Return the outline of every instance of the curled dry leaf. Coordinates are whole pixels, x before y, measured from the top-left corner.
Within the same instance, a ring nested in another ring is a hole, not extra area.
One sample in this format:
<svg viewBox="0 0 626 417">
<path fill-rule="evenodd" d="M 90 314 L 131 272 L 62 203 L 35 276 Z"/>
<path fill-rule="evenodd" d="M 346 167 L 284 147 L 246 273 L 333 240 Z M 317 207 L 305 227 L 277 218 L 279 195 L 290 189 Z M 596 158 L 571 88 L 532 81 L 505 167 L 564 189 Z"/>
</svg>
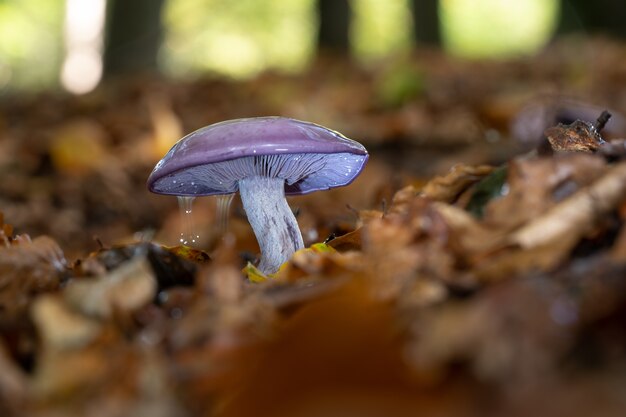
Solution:
<svg viewBox="0 0 626 417">
<path fill-rule="evenodd" d="M 567 252 L 563 249 L 571 249 L 570 242 L 560 241 L 548 246 L 539 247 L 532 250 L 524 250 L 511 246 L 509 240 L 510 234 L 507 230 L 488 227 L 460 208 L 441 203 L 434 203 L 433 208 L 442 218 L 448 230 L 449 240 L 447 246 L 457 268 L 440 278 L 445 282 L 458 286 L 471 288 L 477 285 L 511 278 L 522 273 L 535 270 L 547 270 L 555 266 Z"/>
<path fill-rule="evenodd" d="M 432 206 L 433 210 L 442 218 L 449 232 L 449 239 L 456 252 L 460 255 L 465 255 L 468 259 L 476 255 L 490 252 L 500 247 L 505 236 L 505 232 L 497 228 L 491 228 L 478 221 L 471 215 L 463 209 L 443 203 L 439 203 L 435 202 Z"/>
<path fill-rule="evenodd" d="M 9 247 L 0 248 L 0 321 L 20 319 L 32 298 L 39 293 L 58 289 L 64 276 L 66 261 L 61 250 L 56 242 L 47 236 L 42 236 L 31 240 L 23 240 L 18 244 L 14 244 Z"/>
<path fill-rule="evenodd" d="M 590 123 L 579 120 L 575 120 L 572 124 L 568 125 L 559 124 L 559 125 L 547 128 L 544 133 L 553 150 L 557 152 L 584 152 L 591 153 L 597 151 L 605 143 L 595 127 Z"/>
<path fill-rule="evenodd" d="M 17 236 L 15 242 L 18 245 L 25 244 L 32 256 L 43 262 L 48 262 L 56 271 L 63 271 L 67 264 L 67 262 L 61 249 L 57 243 L 52 238 L 45 236 L 41 236 L 31 240 L 29 238 L 25 240 L 19 240 L 20 236 Z"/>
<path fill-rule="evenodd" d="M 454 202 L 463 191 L 483 178 L 491 173 L 495 168 L 491 166 L 485 165 L 474 166 L 461 164 L 457 164 L 451 168 L 449 172 L 443 176 L 436 177 L 427 183 L 420 193 L 424 196 L 434 200 L 450 203 Z"/>
<path fill-rule="evenodd" d="M 382 299 L 395 299 L 404 291 L 413 287 L 416 281 L 424 279 L 444 279 L 452 273 L 455 261 L 449 246 L 449 228 L 444 219 L 434 208 L 435 203 L 423 197 L 417 197 L 407 206 L 405 214 L 394 214 L 370 223 L 363 230 L 363 258 L 364 272 L 371 278 L 370 282 L 376 296 Z"/>
<path fill-rule="evenodd" d="M 336 250 L 341 252 L 351 250 L 360 250 L 362 246 L 361 227 L 355 230 L 327 241 L 328 245 Z"/>
</svg>

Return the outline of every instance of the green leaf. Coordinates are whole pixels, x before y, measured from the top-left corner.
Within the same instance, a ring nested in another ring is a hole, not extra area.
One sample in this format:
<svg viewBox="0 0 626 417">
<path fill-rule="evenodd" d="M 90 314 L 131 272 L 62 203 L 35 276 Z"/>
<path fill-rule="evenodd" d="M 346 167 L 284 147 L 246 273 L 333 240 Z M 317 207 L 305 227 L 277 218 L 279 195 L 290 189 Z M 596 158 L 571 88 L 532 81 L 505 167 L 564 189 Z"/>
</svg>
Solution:
<svg viewBox="0 0 626 417">
<path fill-rule="evenodd" d="M 505 188 L 508 170 L 508 166 L 506 164 L 497 168 L 490 174 L 477 183 L 474 189 L 474 191 L 467 205 L 466 210 L 478 218 L 483 218 L 484 207 L 488 204 L 489 201 L 504 195 Z"/>
</svg>

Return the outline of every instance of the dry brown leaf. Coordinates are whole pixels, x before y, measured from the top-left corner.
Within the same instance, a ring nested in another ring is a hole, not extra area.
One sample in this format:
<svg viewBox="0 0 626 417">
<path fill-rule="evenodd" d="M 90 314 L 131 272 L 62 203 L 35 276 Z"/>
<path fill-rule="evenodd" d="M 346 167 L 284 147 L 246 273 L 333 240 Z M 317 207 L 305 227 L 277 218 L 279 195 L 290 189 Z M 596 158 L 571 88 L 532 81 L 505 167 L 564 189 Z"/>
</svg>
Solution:
<svg viewBox="0 0 626 417">
<path fill-rule="evenodd" d="M 577 241 L 570 237 L 570 239 L 563 239 L 547 245 L 524 249 L 508 247 L 493 253 L 478 256 L 472 259 L 470 275 L 473 279 L 484 284 L 496 282 L 520 277 L 527 273 L 552 271 L 564 261 Z"/>
<path fill-rule="evenodd" d="M 504 196 L 490 201 L 484 208 L 484 222 L 485 226 L 502 230 L 510 230 L 536 218 L 555 204 L 591 182 L 605 171 L 606 165 L 603 159 L 595 156 L 584 154 L 568 154 L 547 158 L 520 158 L 510 161 L 507 179 L 508 191 Z"/>
<path fill-rule="evenodd" d="M 1 207 L 20 230 L 54 236 L 75 258 L 96 247 L 94 234 L 106 243 L 150 238 L 155 227 L 158 239 L 171 243 L 178 241 L 178 223 L 163 234 L 163 219 L 178 217 L 175 200 L 147 194 L 144 179 L 154 165 L 155 139 L 173 138 L 180 127 L 190 130 L 214 122 L 252 114 L 283 114 L 326 124 L 370 145 L 371 161 L 358 180 L 347 187 L 293 199 L 306 243 L 358 229 L 337 239 L 345 252 L 330 254 L 300 253 L 285 268 L 286 278 L 253 285 L 243 280 L 240 266 L 259 250 L 239 203 L 235 199 L 231 229 L 238 240 L 210 264 L 187 269 L 174 267 L 180 258 L 171 253 L 149 260 L 161 290 L 153 300 L 144 280 L 150 273 L 140 267 L 123 279 L 144 281 L 138 290 L 111 283 L 120 263 L 135 257 L 133 249 L 110 264 L 104 259 L 118 250 L 104 250 L 72 270 L 62 266 L 63 254 L 14 233 L 4 224 L 0 236 L 0 273 L 0 326 L 0 398 L 0 415 L 26 417 L 87 416 L 185 417 L 223 415 L 391 415 L 476 416 L 509 415 L 621 416 L 625 397 L 623 367 L 626 356 L 624 285 L 626 231 L 614 238 L 626 219 L 626 205 L 599 215 L 588 233 L 566 230 L 558 240 L 525 248 L 511 243 L 508 236 L 543 218 L 612 169 L 599 155 L 559 155 L 541 160 L 527 155 L 512 162 L 507 195 L 492 196 L 485 218 L 479 221 L 459 208 L 479 195 L 469 166 L 430 182 L 434 195 L 417 194 L 424 177 L 460 161 L 482 163 L 509 161 L 513 151 L 504 128 L 512 114 L 511 96 L 519 102 L 538 88 L 554 85 L 598 102 L 623 103 L 624 45 L 575 41 L 555 50 L 556 41 L 536 59 L 492 62 L 462 61 L 421 48 L 413 65 L 425 89 L 396 108 L 381 108 L 375 92 L 377 68 L 364 69 L 347 60 L 327 59 L 303 75 L 266 74 L 246 83 L 214 79 L 183 82 L 141 79 L 109 86 L 84 97 L 48 94 L 26 101 L 18 94 L 0 105 L 0 166 L 5 177 L 0 184 Z M 624 160 L 624 143 L 617 141 L 599 151 L 607 161 Z M 90 282 L 84 305 L 68 304 L 66 291 Z M 207 229 L 215 214 L 211 202 L 200 213 Z M 101 133 L 76 125 L 77 115 Z M 552 408 L 554 393 L 566 408 Z M 506 103 L 494 111 L 485 112 L 485 105 Z M 85 322 L 98 324 L 94 337 Z M 83 145 L 72 136 L 89 135 Z M 536 122 L 521 123 L 534 133 Z"/>
<path fill-rule="evenodd" d="M 0 248 L 0 321 L 18 319 L 25 311 L 31 299 L 39 293 L 58 289 L 63 277 L 66 265 L 66 261 L 61 250 L 56 242 L 47 236 L 42 236 L 31 240 L 22 239 L 19 243 L 6 247 Z"/>
<path fill-rule="evenodd" d="M 599 133 L 591 123 L 578 120 L 569 125 L 558 124 L 560 125 L 547 128 L 544 133 L 553 150 L 557 152 L 584 152 L 591 153 L 597 151 L 601 147 L 604 142 Z"/>
<path fill-rule="evenodd" d="M 64 291 L 64 296 L 68 304 L 84 314 L 101 318 L 108 318 L 116 311 L 127 312 L 134 311 L 150 302 L 156 296 L 157 284 L 151 266 L 145 256 L 139 256 L 125 262 L 106 275 L 93 278 L 85 278 L 71 282 Z"/>
<path fill-rule="evenodd" d="M 397 296 L 405 284 L 406 280 L 413 277 L 420 262 L 419 250 L 413 242 L 415 237 L 415 232 L 404 223 L 395 219 L 388 218 L 370 222 L 364 230 L 363 239 L 363 247 L 368 274 L 370 274 L 375 285 L 374 291 L 383 299 Z"/>
<path fill-rule="evenodd" d="M 416 316 L 411 329 L 416 337 L 407 351 L 408 357 L 417 369 L 429 369 L 436 374 L 450 372 L 450 366 L 456 363 L 468 363 L 480 380 L 499 380 L 503 383 L 515 386 L 526 378 L 533 380 L 549 376 L 555 364 L 550 356 L 561 354 L 567 341 L 562 337 L 567 330 L 550 319 L 550 300 L 539 296 L 537 289 L 522 281 L 508 281 L 504 284 L 488 288 L 476 297 L 463 302 L 449 302 Z M 547 284 L 542 289 L 548 294 L 553 289 Z"/>
<path fill-rule="evenodd" d="M 78 120 L 66 123 L 55 132 L 50 147 L 50 155 L 55 168 L 61 172 L 72 175 L 85 175 L 103 167 L 107 160 L 111 158 L 105 145 L 106 133 L 102 126 L 91 120 Z"/>
<path fill-rule="evenodd" d="M 449 297 L 449 292 L 444 282 L 439 280 L 425 278 L 423 279 L 417 279 L 410 283 L 399 296 L 398 303 L 402 308 L 422 308 L 434 305 L 445 301 Z"/>
<path fill-rule="evenodd" d="M 421 191 L 422 195 L 436 201 L 451 203 L 469 187 L 491 173 L 496 168 L 486 165 L 472 166 L 468 165 L 458 164 L 451 168 L 449 172 L 443 176 L 436 177 L 427 183 Z"/>
<path fill-rule="evenodd" d="M 388 211 L 387 210 L 387 215 L 397 215 L 406 214 L 410 205 L 419 194 L 417 190 L 414 186 L 410 185 L 401 189 L 394 194 L 391 205 Z"/>
<path fill-rule="evenodd" d="M 156 351 L 147 351 L 135 345 L 124 343 L 121 339 L 113 337 L 92 345 L 84 349 L 76 350 L 69 354 L 43 354 L 41 360 L 32 382 L 31 395 L 26 414 L 30 416 L 63 415 L 100 416 L 179 417 L 185 416 L 180 403 L 174 399 L 175 389 L 169 381 L 166 359 Z"/>
<path fill-rule="evenodd" d="M 311 281 L 314 282 L 318 280 L 344 280 L 347 276 L 351 276 L 362 272 L 367 273 L 368 265 L 364 259 L 362 253 L 357 251 L 337 252 L 330 247 L 320 245 L 321 249 L 311 248 L 296 252 L 292 257 L 289 262 L 283 265 L 280 270 L 275 279 L 280 282 L 289 282 L 294 283 L 301 280 Z"/>
<path fill-rule="evenodd" d="M 42 295 L 36 299 L 32 306 L 31 313 L 44 349 L 53 351 L 58 350 L 70 350 L 82 347 L 94 340 L 101 330 L 101 325 L 96 321 L 71 310 L 65 303 L 62 297 L 58 295 Z"/>
<path fill-rule="evenodd" d="M 379 210 L 362 210 L 358 212 L 358 217 L 357 228 L 359 228 L 373 220 L 382 218 L 385 214 Z"/>
<path fill-rule="evenodd" d="M 419 386 L 405 369 L 401 340 L 395 331 L 393 314 L 388 305 L 371 300 L 364 288 L 350 286 L 316 300 L 301 308 L 286 322 L 282 331 L 271 343 L 260 346 L 246 356 L 230 359 L 239 361 L 238 372 L 231 374 L 223 396 L 223 417 L 248 416 L 276 416 L 329 415 L 406 416 L 415 415 L 415 409 L 430 415 L 459 415 L 468 398 L 445 396 L 449 401 L 432 401 L 426 393 L 419 390 Z M 231 392 L 235 392 L 235 398 L 229 398 Z"/>
<path fill-rule="evenodd" d="M 353 231 L 337 237 L 327 242 L 328 245 L 341 252 L 351 250 L 360 250 L 362 246 L 361 227 Z"/>
<path fill-rule="evenodd" d="M 432 205 L 433 209 L 441 216 L 446 225 L 449 229 L 449 238 L 457 251 L 460 255 L 464 255 L 469 258 L 478 254 L 488 253 L 501 247 L 505 236 L 505 232 L 497 228 L 489 227 L 478 221 L 470 214 L 463 209 L 443 203 L 436 203 Z"/>
<path fill-rule="evenodd" d="M 626 194 L 626 163 L 620 163 L 613 166 L 601 177 L 587 187 L 580 190 L 548 211 L 544 214 L 515 232 L 509 239 L 510 243 L 517 244 L 526 249 L 547 245 L 553 242 L 564 239 L 576 241 L 590 231 L 599 219 L 615 208 L 623 201 Z"/>
<path fill-rule="evenodd" d="M 414 198 L 406 208 L 406 213 L 390 214 L 385 218 L 373 221 L 363 228 L 363 262 L 366 267 L 364 271 L 371 277 L 372 290 L 379 299 L 395 299 L 407 289 L 415 286 L 415 280 L 426 279 L 444 279 L 452 274 L 456 263 L 450 247 L 450 229 L 444 218 L 434 207 L 436 203 L 422 197 Z"/>
</svg>

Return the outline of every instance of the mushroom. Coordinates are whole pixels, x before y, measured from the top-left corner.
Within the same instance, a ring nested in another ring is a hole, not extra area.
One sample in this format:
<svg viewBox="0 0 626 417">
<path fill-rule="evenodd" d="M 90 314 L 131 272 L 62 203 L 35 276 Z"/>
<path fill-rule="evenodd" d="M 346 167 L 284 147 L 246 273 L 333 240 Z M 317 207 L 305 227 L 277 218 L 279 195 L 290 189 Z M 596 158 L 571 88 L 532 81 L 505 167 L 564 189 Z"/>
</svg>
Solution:
<svg viewBox="0 0 626 417">
<path fill-rule="evenodd" d="M 261 258 L 258 268 L 265 274 L 276 272 L 282 263 L 286 262 L 294 252 L 304 247 L 302 236 L 295 217 L 287 203 L 285 195 L 299 195 L 346 185 L 352 182 L 363 168 L 368 158 L 368 153 L 362 145 L 336 132 L 316 124 L 283 117 L 258 117 L 231 120 L 207 126 L 189 134 L 177 142 L 155 167 L 148 179 L 148 189 L 156 193 L 180 196 L 200 196 L 230 194 L 239 190 L 243 207 L 257 239 L 261 252 Z"/>
</svg>

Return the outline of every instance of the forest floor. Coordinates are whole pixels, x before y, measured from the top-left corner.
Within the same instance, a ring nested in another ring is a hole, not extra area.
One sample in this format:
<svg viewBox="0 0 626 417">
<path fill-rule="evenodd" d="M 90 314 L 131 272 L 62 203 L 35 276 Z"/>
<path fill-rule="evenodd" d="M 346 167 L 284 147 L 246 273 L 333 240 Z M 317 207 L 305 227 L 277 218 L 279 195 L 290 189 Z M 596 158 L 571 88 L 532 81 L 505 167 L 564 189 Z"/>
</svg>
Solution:
<svg viewBox="0 0 626 417">
<path fill-rule="evenodd" d="M 105 84 L 95 92 L 78 98 L 58 93 L 8 97 L 0 103 L 0 363 L 0 416 L 388 416 L 527 416 L 623 416 L 626 412 L 626 139 L 626 46 L 603 39 L 558 41 L 536 57 L 503 62 L 465 61 L 430 51 L 368 67 L 333 57 L 321 57 L 305 74 L 291 75 L 268 73 L 244 82 L 209 77 L 185 82 L 145 77 Z M 184 223 L 175 198 L 148 193 L 145 182 L 154 165 L 181 136 L 202 126 L 228 119 L 277 114 L 320 123 L 364 144 L 371 157 L 360 178 L 346 187 L 289 199 L 308 248 L 295 254 L 273 277 L 260 276 L 245 265 L 258 256 L 258 247 L 239 200 L 234 199 L 227 233 L 221 232 L 214 198 L 197 198 L 193 206 L 194 232 L 200 239 L 193 249 L 178 245 Z M 612 115 L 605 127 L 596 121 L 605 109 Z"/>
</svg>

